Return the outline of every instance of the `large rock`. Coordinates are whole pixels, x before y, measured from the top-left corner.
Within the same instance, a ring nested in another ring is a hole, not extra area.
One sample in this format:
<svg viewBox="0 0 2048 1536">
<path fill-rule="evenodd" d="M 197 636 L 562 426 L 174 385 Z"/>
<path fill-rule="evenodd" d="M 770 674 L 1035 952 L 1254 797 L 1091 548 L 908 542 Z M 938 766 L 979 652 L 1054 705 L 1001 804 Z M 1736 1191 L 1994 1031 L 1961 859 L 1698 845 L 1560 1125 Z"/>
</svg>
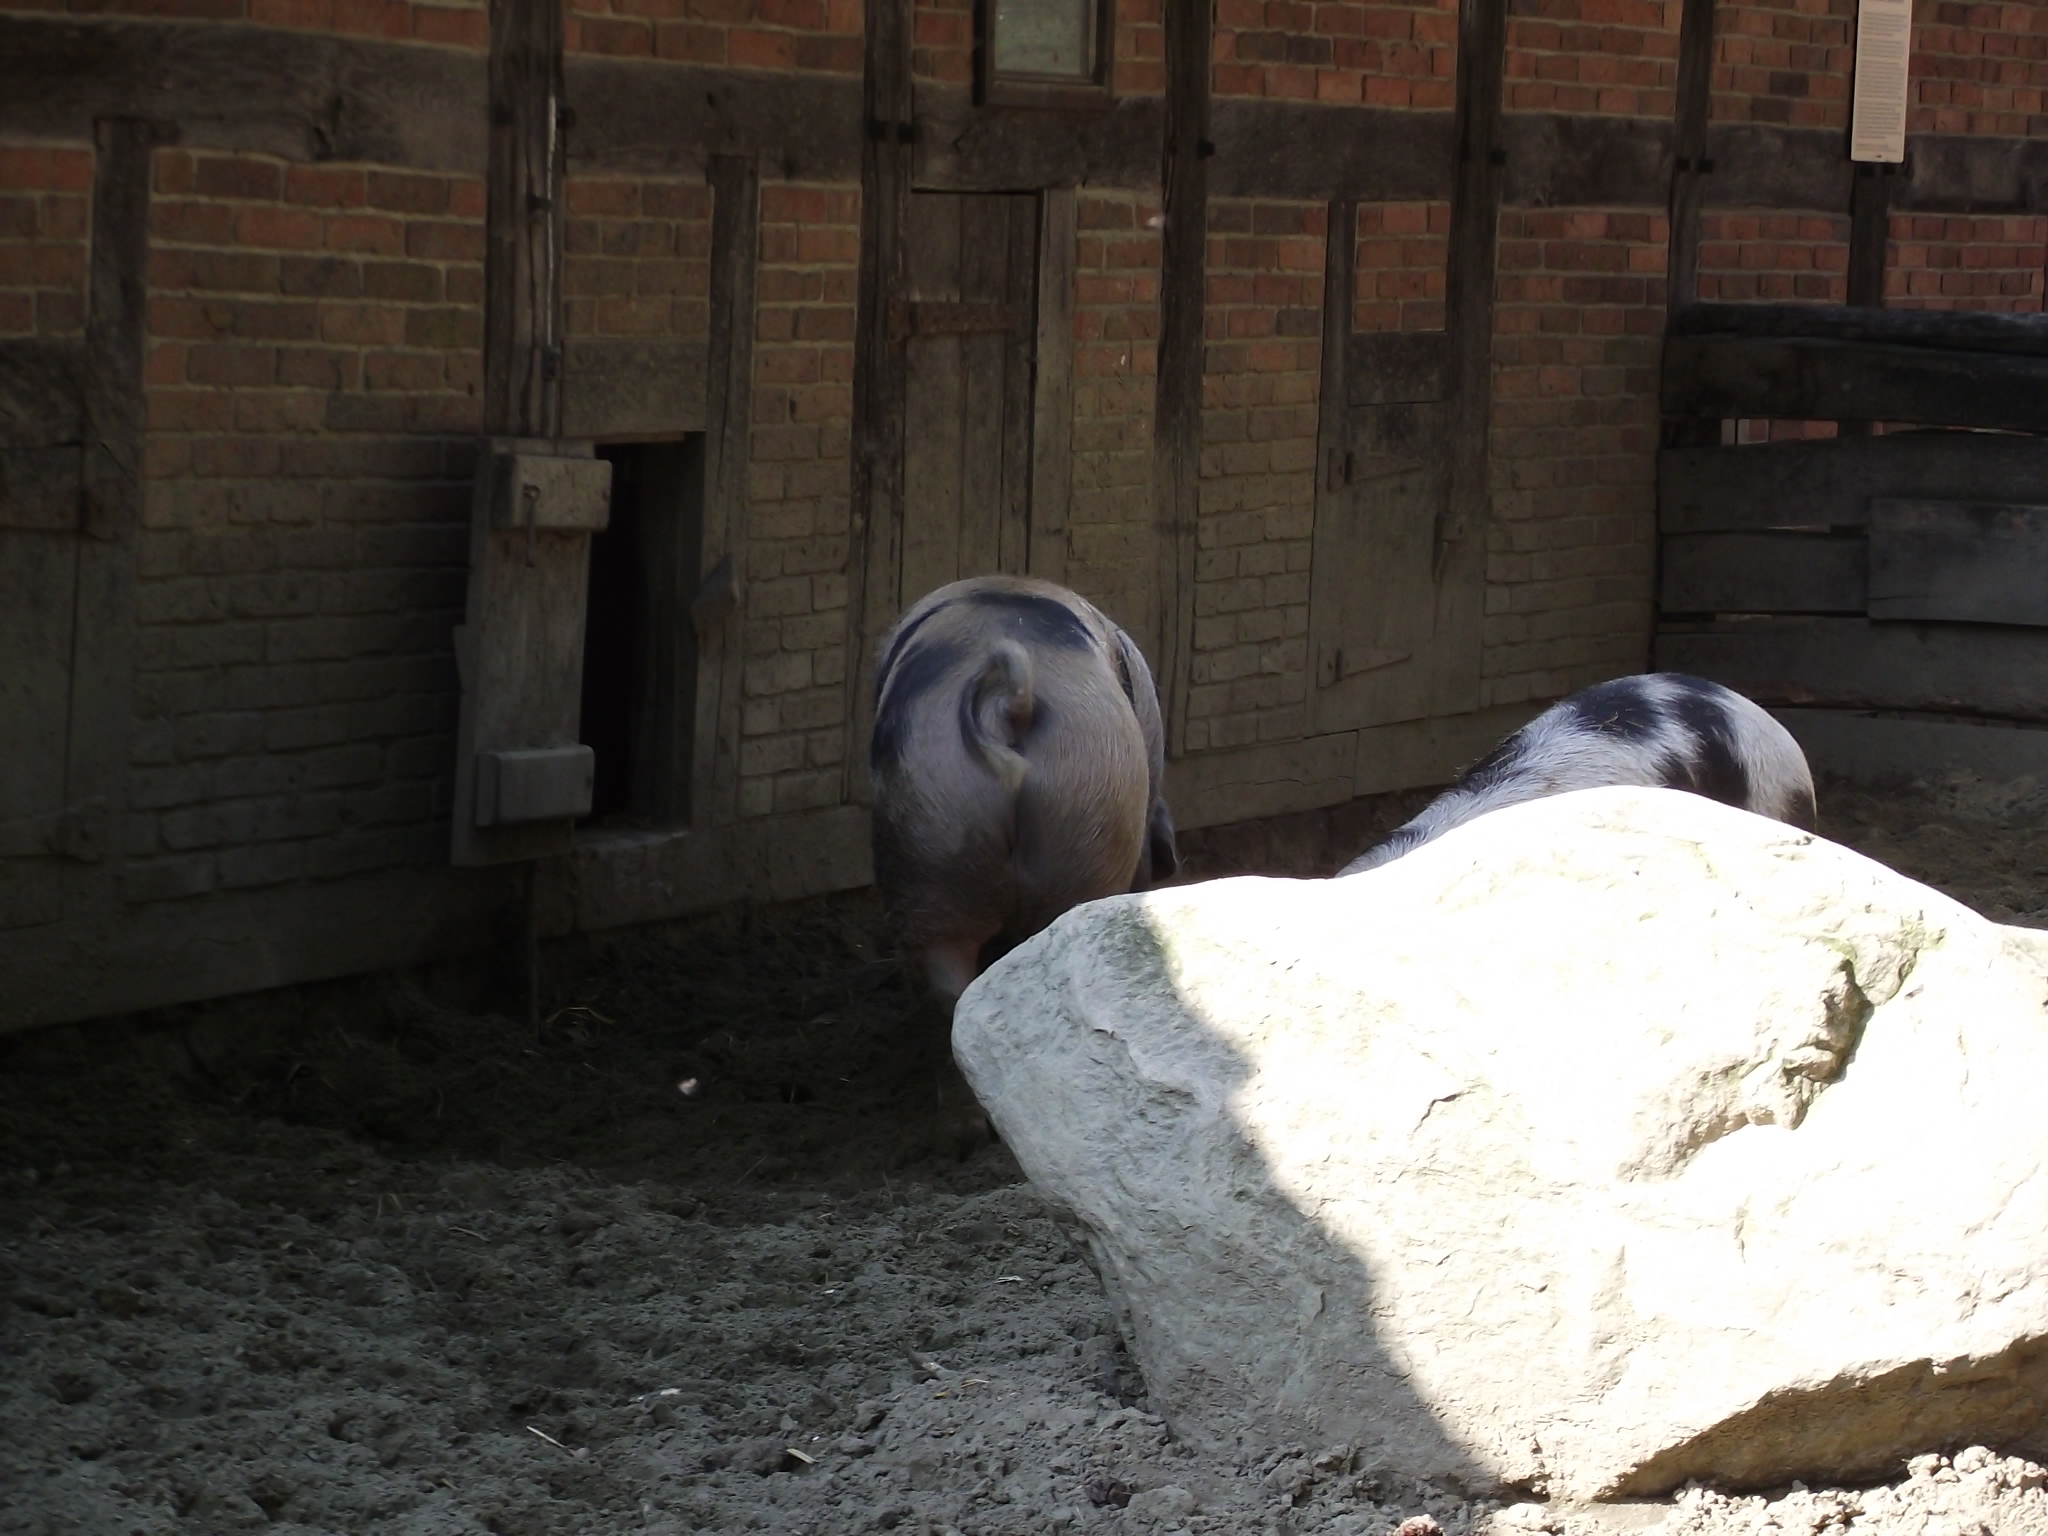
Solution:
<svg viewBox="0 0 2048 1536">
<path fill-rule="evenodd" d="M 1352 1442 L 1378 1468 L 1474 1488 L 1506 1485 L 1573 1497 L 1651 1495 L 1696 1477 L 1739 1487 L 1892 1475 L 1904 1455 L 1977 1442 L 2039 1453 L 2048 1422 L 2048 936 L 1991 924 L 1935 892 L 1814 836 L 1683 793 L 1628 789 L 1575 793 L 1494 813 L 1378 871 L 1336 881 L 1226 880 L 1081 907 L 985 974 L 959 1002 L 953 1041 L 965 1073 L 1033 1182 L 1080 1218 L 1160 1412 L 1198 1446 Z"/>
</svg>

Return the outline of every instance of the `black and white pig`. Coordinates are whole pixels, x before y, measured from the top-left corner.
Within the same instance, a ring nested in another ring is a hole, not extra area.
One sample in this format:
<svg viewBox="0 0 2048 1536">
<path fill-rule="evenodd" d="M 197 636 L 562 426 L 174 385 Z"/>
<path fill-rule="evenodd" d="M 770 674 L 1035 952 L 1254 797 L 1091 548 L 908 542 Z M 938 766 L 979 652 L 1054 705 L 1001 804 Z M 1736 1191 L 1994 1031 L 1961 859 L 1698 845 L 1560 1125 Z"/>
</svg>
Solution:
<svg viewBox="0 0 2048 1536">
<path fill-rule="evenodd" d="M 1689 791 L 1805 829 L 1814 828 L 1816 810 L 1812 778 L 1803 752 L 1785 727 L 1754 702 L 1719 684 L 1678 673 L 1653 673 L 1608 681 L 1569 696 L 1508 737 L 1417 816 L 1338 871 L 1341 877 L 1374 869 L 1489 811 L 1572 790 L 1612 786 L 1660 787 Z"/>
<path fill-rule="evenodd" d="M 1162 795 L 1163 733 L 1155 684 L 1140 650 L 1119 627 L 1079 595 L 1043 580 L 990 575 L 952 583 L 918 600 L 884 638 L 877 667 L 875 721 L 870 747 L 875 875 L 894 937 L 922 963 L 933 991 L 948 1008 L 995 952 L 1028 938 L 1076 904 L 1145 887 L 1176 872 L 1179 862 L 1172 819 Z"/>
</svg>

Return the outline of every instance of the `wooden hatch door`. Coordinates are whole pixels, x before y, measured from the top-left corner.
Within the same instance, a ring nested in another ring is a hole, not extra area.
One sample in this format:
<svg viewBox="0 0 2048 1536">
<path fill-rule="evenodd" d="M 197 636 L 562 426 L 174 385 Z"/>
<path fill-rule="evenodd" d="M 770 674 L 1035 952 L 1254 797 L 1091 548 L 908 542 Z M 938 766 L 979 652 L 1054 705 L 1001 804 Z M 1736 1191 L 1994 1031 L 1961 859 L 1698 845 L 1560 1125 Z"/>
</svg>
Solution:
<svg viewBox="0 0 2048 1536">
<path fill-rule="evenodd" d="M 917 192 L 910 196 L 905 287 L 889 306 L 890 336 L 905 348 L 905 395 L 899 609 L 951 581 L 975 575 L 1025 572 L 1029 559 L 1035 289 L 1039 198 L 1033 194 L 958 194 Z"/>
<path fill-rule="evenodd" d="M 1314 537 L 1311 624 L 1314 664 L 1313 729 L 1321 733 L 1385 725 L 1447 713 L 1438 696 L 1440 592 L 1437 535 L 1448 491 L 1445 460 L 1448 405 L 1439 399 L 1355 407 L 1346 414 L 1348 431 L 1339 445 L 1326 450 Z"/>
<path fill-rule="evenodd" d="M 488 865 L 566 853 L 576 819 L 591 811 L 595 755 L 579 738 L 590 537 L 607 526 L 612 466 L 587 444 L 544 439 L 489 438 L 482 445 L 472 519 L 466 619 L 454 638 L 462 691 L 457 747 L 451 858 L 456 865 Z"/>
</svg>

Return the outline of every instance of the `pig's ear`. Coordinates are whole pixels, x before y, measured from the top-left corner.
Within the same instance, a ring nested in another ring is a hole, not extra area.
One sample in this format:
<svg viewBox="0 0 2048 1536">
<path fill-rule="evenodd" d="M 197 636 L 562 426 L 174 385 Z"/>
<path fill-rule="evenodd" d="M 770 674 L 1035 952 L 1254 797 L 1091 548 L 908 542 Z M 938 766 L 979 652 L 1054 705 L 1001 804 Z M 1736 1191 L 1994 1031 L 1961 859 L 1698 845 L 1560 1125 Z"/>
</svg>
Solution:
<svg viewBox="0 0 2048 1536">
<path fill-rule="evenodd" d="M 1146 886 L 1159 885 L 1173 878 L 1181 867 L 1175 830 L 1169 809 L 1163 800 L 1156 800 L 1152 808 L 1146 832 L 1146 850 L 1141 869 L 1141 883 Z"/>
</svg>

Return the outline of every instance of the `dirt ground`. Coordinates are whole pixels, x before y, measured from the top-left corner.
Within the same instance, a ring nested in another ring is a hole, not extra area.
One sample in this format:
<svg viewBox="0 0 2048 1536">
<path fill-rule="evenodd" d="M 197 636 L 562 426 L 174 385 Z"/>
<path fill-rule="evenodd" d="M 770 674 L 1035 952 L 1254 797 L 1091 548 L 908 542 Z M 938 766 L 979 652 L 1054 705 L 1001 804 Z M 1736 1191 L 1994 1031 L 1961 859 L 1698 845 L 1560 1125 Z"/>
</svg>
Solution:
<svg viewBox="0 0 2048 1536">
<path fill-rule="evenodd" d="M 1094 1275 L 997 1146 L 962 1164 L 933 1155 L 925 1097 L 938 1044 L 900 970 L 876 952 L 872 904 L 852 898 L 730 918 L 558 959 L 541 1029 L 458 1007 L 433 982 L 379 982 L 282 994 L 130 1027 L 55 1030 L 0 1043 L 0 1533 L 497 1533 L 518 1536 L 704 1531 L 957 1533 L 1122 1532 L 1596 1536 L 1658 1528 L 1675 1536 L 2048 1536 L 2043 1470 L 1975 1448 L 1932 1447 L 1889 1487 L 1741 1498 L 1693 1489 L 1668 1502 L 1598 1512 L 1498 1506 L 1361 1476 L 1346 1446 L 1279 1446 L 1237 1462 L 1188 1454 L 1150 1413 Z M 2048 926 L 2048 788 L 1954 780 L 1881 793 L 1829 787 L 1822 830 L 2005 921 Z M 1302 865 L 1301 847 L 1195 837 L 1195 868 Z"/>
</svg>

